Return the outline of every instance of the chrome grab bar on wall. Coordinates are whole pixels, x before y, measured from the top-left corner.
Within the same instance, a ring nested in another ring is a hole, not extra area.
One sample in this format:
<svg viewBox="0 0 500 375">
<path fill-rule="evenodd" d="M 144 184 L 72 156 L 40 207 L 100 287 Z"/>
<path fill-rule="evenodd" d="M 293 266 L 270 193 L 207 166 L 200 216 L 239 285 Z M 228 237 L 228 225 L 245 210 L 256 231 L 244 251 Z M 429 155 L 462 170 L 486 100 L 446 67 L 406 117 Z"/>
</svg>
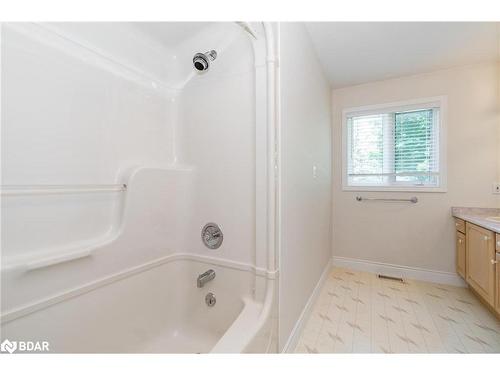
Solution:
<svg viewBox="0 0 500 375">
<path fill-rule="evenodd" d="M 364 201 L 374 201 L 393 202 L 405 202 L 416 203 L 418 202 L 418 198 L 416 197 L 412 197 L 408 199 L 385 198 L 364 198 L 360 196 L 356 196 L 356 200 L 359 202 Z"/>
<path fill-rule="evenodd" d="M 127 190 L 127 184 L 96 184 L 94 185 L 2 185 L 0 188 L 0 195 L 4 196 L 27 195 L 39 195 L 62 194 L 88 193 L 107 192 L 122 192 Z"/>
</svg>

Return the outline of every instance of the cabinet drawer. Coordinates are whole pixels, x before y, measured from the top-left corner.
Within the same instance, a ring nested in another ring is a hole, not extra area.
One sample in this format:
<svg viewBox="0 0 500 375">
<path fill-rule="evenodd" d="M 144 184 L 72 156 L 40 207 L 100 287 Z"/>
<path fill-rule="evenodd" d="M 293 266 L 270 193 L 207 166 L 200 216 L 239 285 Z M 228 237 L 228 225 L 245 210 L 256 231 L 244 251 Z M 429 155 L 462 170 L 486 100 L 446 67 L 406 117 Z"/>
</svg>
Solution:
<svg viewBox="0 0 500 375">
<path fill-rule="evenodd" d="M 455 218 L 455 224 L 456 230 L 460 232 L 465 233 L 465 221 L 461 219 Z"/>
</svg>

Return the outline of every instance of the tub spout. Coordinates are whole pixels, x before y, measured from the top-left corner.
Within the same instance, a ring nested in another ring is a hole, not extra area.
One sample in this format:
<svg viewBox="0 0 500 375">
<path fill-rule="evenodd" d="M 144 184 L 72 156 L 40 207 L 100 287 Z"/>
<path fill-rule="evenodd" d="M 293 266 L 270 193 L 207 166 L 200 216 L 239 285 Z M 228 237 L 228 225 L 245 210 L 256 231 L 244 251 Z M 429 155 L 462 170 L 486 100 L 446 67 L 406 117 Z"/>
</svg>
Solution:
<svg viewBox="0 0 500 375">
<path fill-rule="evenodd" d="M 197 286 L 198 288 L 202 288 L 206 283 L 214 279 L 216 275 L 214 270 L 211 269 L 199 275 L 197 279 Z"/>
</svg>

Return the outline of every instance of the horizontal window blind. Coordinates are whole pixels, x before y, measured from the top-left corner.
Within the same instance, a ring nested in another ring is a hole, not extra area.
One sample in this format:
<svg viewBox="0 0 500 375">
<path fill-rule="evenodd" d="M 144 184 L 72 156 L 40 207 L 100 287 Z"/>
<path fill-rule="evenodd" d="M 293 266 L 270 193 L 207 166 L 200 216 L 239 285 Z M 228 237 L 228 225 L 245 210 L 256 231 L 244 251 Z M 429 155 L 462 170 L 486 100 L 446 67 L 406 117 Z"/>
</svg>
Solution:
<svg viewBox="0 0 500 375">
<path fill-rule="evenodd" d="M 353 186 L 439 186 L 439 108 L 426 108 L 409 111 L 390 111 L 366 115 L 347 115 L 347 171 L 348 185 Z"/>
</svg>

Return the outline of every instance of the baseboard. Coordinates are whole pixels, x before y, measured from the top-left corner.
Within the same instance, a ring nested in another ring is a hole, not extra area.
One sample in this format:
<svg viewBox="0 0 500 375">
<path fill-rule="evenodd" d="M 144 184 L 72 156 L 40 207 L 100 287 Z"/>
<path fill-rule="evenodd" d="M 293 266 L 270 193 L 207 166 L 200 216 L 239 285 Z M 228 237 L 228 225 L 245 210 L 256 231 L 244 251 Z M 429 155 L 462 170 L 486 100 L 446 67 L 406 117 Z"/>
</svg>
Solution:
<svg viewBox="0 0 500 375">
<path fill-rule="evenodd" d="M 322 273 L 320 278 L 294 326 L 290 335 L 287 341 L 282 350 L 283 353 L 291 353 L 294 351 L 300 337 L 303 328 L 307 320 L 323 286 L 328 276 L 331 269 L 331 261 L 328 261 Z"/>
<path fill-rule="evenodd" d="M 455 273 L 424 269 L 420 268 L 389 264 L 364 260 L 349 258 L 333 256 L 331 262 L 333 266 L 343 267 L 363 271 L 411 279 L 435 283 L 457 286 L 465 287 L 466 285 L 462 278 Z"/>
</svg>

